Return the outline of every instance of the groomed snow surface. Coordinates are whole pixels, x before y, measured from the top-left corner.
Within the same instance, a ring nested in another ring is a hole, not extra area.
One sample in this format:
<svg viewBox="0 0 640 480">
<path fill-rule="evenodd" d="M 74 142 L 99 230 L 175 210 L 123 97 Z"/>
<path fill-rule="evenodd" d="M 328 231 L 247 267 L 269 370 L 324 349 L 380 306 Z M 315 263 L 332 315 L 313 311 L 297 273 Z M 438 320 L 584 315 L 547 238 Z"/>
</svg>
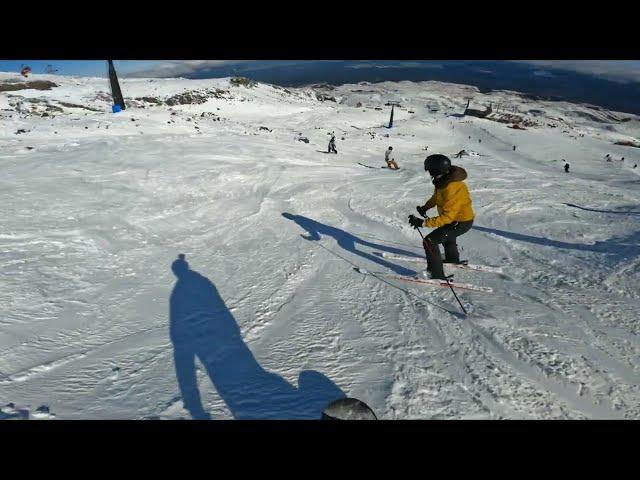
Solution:
<svg viewBox="0 0 640 480">
<path fill-rule="evenodd" d="M 323 406 L 344 395 L 365 401 L 380 419 L 619 419 L 640 417 L 640 206 L 639 149 L 613 143 L 640 137 L 639 117 L 601 111 L 585 105 L 535 101 L 511 92 L 479 93 L 476 88 L 436 82 L 344 85 L 335 89 L 284 89 L 266 85 L 234 86 L 227 80 L 121 80 L 123 94 L 133 103 L 123 112 L 112 115 L 106 79 L 33 75 L 60 85 L 50 90 L 20 90 L 0 93 L 0 399 L 3 418 L 114 419 L 226 419 L 319 418 Z M 459 240 L 462 256 L 475 264 L 502 267 L 503 274 L 455 269 L 455 281 L 493 288 L 493 293 L 457 292 L 469 315 L 463 315 L 449 288 L 403 283 L 378 274 L 415 274 L 425 265 L 382 257 L 382 253 L 422 255 L 420 238 L 406 220 L 434 189 L 422 167 L 426 154 L 445 153 L 466 170 L 476 216 L 474 228 Z M 520 131 L 505 123 L 462 115 L 468 96 L 476 108 L 498 103 L 539 124 Z M 204 103 L 169 106 L 136 99 L 147 96 L 161 100 L 192 90 L 208 96 Z M 386 147 L 392 146 L 400 171 L 382 169 Z M 399 101 L 392 130 L 387 128 L 389 100 Z M 331 131 L 335 131 L 338 155 L 326 154 Z M 317 99 L 319 90 L 337 101 Z M 0 73 L 0 82 L 18 78 Z M 470 154 L 453 158 L 463 148 Z"/>
</svg>

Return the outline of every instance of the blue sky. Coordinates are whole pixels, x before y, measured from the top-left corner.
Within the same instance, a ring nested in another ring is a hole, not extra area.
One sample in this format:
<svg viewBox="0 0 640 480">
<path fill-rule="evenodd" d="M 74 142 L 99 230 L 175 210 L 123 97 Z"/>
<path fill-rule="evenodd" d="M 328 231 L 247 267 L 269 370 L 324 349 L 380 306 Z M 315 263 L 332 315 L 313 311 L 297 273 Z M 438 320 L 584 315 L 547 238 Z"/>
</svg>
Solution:
<svg viewBox="0 0 640 480">
<path fill-rule="evenodd" d="M 51 64 L 54 69 L 58 69 L 57 74 L 64 75 L 87 76 L 92 76 L 107 77 L 107 64 L 106 60 L 7 60 L 0 60 L 0 71 L 5 72 L 19 72 L 23 64 L 29 65 L 32 69 L 32 73 L 44 73 L 46 66 Z M 129 73 L 153 68 L 153 66 L 163 62 L 158 61 L 114 61 L 118 73 L 123 75 Z"/>
<path fill-rule="evenodd" d="M 306 60 L 300 61 L 293 60 L 281 61 L 221 60 L 123 60 L 115 62 L 118 74 L 124 77 L 129 76 L 160 77 L 191 76 L 195 74 L 226 66 L 238 65 L 247 70 L 255 70 L 278 65 L 313 63 Z M 559 69 L 572 71 L 619 81 L 640 83 L 640 61 L 636 60 L 613 61 L 607 60 L 527 60 L 522 62 L 541 67 L 538 75 L 548 75 L 547 70 Z M 107 68 L 105 60 L 0 60 L 0 71 L 5 72 L 9 71 L 18 72 L 23 64 L 31 66 L 34 73 L 43 73 L 48 64 L 58 69 L 58 74 L 63 75 L 94 76 L 106 77 Z M 438 61 L 428 62 L 405 62 L 399 61 L 396 63 L 405 67 L 422 65 L 433 63 L 434 67 L 438 65 Z M 364 61 L 363 66 L 375 66 L 376 61 Z M 393 68 L 386 64 L 383 68 Z"/>
</svg>

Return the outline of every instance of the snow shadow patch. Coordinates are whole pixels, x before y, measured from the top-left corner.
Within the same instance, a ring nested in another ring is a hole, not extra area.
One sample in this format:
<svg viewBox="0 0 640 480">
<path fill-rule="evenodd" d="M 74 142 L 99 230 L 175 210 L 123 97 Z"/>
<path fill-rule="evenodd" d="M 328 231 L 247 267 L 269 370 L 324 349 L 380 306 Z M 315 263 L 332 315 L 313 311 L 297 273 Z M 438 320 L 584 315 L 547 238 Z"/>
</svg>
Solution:
<svg viewBox="0 0 640 480">
<path fill-rule="evenodd" d="M 602 253 L 612 255 L 621 260 L 628 256 L 633 256 L 640 255 L 640 231 L 626 237 L 618 239 L 611 239 L 604 241 L 596 241 L 593 245 L 567 242 L 555 240 L 491 228 L 488 228 L 475 225 L 471 228 L 479 231 L 496 235 L 506 238 L 541 245 L 564 249 Z"/>
<path fill-rule="evenodd" d="M 620 214 L 633 215 L 640 215 L 640 211 L 636 211 L 614 210 L 605 210 L 582 207 L 574 204 L 568 203 L 563 204 L 571 207 L 576 208 L 587 211 L 602 213 Z"/>
<path fill-rule="evenodd" d="M 184 406 L 194 419 L 211 419 L 202 404 L 197 381 L 196 358 L 201 363 L 208 377 L 235 419 L 320 419 L 323 409 L 331 402 L 346 396 L 343 391 L 324 375 L 315 371 L 303 371 L 299 376 L 297 388 L 281 377 L 262 368 L 244 342 L 238 325 L 213 283 L 209 279 L 190 268 L 183 254 L 171 264 L 171 268 L 177 279 L 170 297 L 170 337 L 173 344 L 176 375 Z"/>
<path fill-rule="evenodd" d="M 322 238 L 321 235 L 332 237 L 336 240 L 339 246 L 346 250 L 389 269 L 400 275 L 415 275 L 416 271 L 391 263 L 379 257 L 358 249 L 357 245 L 401 255 L 415 256 L 415 253 L 400 249 L 384 245 L 369 242 L 343 230 L 323 224 L 304 216 L 291 214 L 284 211 L 281 216 L 293 221 L 302 228 L 307 231 L 308 235 L 301 235 L 305 240 L 314 241 L 318 241 Z"/>
</svg>

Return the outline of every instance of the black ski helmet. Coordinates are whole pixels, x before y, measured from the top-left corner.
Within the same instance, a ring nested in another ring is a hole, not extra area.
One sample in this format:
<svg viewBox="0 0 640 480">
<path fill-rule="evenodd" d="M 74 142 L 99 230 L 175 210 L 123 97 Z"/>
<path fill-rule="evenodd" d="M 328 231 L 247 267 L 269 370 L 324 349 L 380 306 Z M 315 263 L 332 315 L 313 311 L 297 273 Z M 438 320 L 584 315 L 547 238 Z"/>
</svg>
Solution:
<svg viewBox="0 0 640 480">
<path fill-rule="evenodd" d="M 332 402 L 323 410 L 321 417 L 322 420 L 377 420 L 377 417 L 371 408 L 363 402 L 354 398 L 342 398 Z"/>
<path fill-rule="evenodd" d="M 435 154 L 429 156 L 425 159 L 424 164 L 425 171 L 428 171 L 432 177 L 448 173 L 451 167 L 451 163 L 450 159 L 446 156 L 441 154 Z"/>
<path fill-rule="evenodd" d="M 393 150 L 392 146 L 389 146 L 388 150 Z"/>
</svg>

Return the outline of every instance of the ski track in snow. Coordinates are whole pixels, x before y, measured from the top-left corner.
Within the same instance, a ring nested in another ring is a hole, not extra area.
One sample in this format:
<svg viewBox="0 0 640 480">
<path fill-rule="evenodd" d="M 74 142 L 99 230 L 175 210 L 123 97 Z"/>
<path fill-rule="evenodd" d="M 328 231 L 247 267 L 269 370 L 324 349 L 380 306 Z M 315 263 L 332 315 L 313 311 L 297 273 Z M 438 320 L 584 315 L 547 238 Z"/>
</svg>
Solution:
<svg viewBox="0 0 640 480">
<path fill-rule="evenodd" d="M 124 95 L 168 97 L 185 89 L 219 88 L 229 92 L 198 105 L 131 107 L 117 115 L 73 109 L 48 118 L 15 110 L 18 97 L 96 105 L 95 93 L 107 90 L 101 79 L 54 78 L 61 86 L 45 92 L 24 90 L 0 97 L 0 115 L 7 128 L 0 132 L 1 273 L 5 281 L 0 297 L 0 398 L 4 405 L 0 418 L 117 418 L 162 419 L 188 418 L 176 379 L 169 328 L 169 299 L 177 279 L 169 267 L 181 252 L 193 269 L 214 284 L 259 366 L 282 379 L 306 398 L 301 372 L 315 369 L 348 395 L 362 399 L 383 419 L 524 419 L 639 418 L 640 409 L 640 213 L 635 149 L 611 144 L 640 134 L 638 118 L 625 123 L 596 123 L 574 113 L 584 106 L 519 99 L 506 91 L 482 95 L 473 88 L 436 82 L 368 84 L 366 94 L 347 84 L 332 91 L 339 103 L 319 101 L 310 88 L 230 87 L 227 80 L 122 80 Z M 464 317 L 448 288 L 409 285 L 380 276 L 358 274 L 354 268 L 398 274 L 416 272 L 422 265 L 382 256 L 382 252 L 421 256 L 421 240 L 405 220 L 433 191 L 421 165 L 424 155 L 439 152 L 452 155 L 464 148 L 475 154 L 452 160 L 467 169 L 476 214 L 475 227 L 458 241 L 464 257 L 476 264 L 501 266 L 504 274 L 455 269 L 455 281 L 491 287 L 494 293 L 457 292 L 470 315 Z M 521 111 L 537 108 L 562 126 L 515 130 L 488 120 L 455 117 L 471 93 L 477 102 L 508 100 Z M 234 416 L 200 363 L 196 372 L 204 409 L 215 419 Z M 384 128 L 387 112 L 372 109 L 384 100 L 400 100 L 393 129 Z M 366 169 L 357 164 L 380 166 L 390 143 L 402 170 Z M 260 413 L 265 418 L 287 417 L 289 405 L 284 397 L 281 405 Z M 336 132 L 339 155 L 324 155 L 331 130 Z M 312 418 L 297 407 L 289 412 L 291 418 Z M 239 389 L 250 397 L 253 385 L 248 381 Z M 626 161 L 604 162 L 606 152 Z M 562 158 L 571 163 L 571 174 L 562 171 Z M 295 140 L 299 132 L 310 139 L 308 144 Z M 221 121 L 200 116 L 213 111 Z"/>
</svg>

